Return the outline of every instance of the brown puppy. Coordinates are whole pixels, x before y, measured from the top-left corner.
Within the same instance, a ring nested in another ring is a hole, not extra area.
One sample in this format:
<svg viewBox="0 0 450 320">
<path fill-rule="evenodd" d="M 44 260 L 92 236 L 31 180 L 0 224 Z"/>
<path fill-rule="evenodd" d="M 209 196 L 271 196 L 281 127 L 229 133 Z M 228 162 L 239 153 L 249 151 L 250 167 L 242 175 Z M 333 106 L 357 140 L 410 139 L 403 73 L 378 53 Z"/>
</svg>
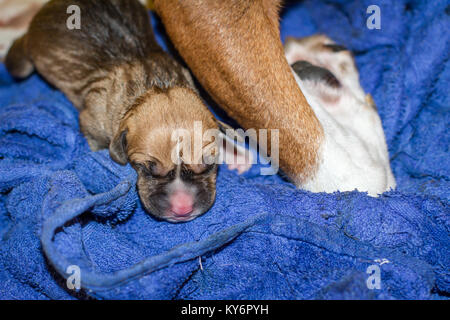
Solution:
<svg viewBox="0 0 450 320">
<path fill-rule="evenodd" d="M 177 163 L 172 157 L 179 141 L 172 138 L 174 130 L 183 128 L 192 133 L 195 121 L 201 121 L 203 131 L 217 127 L 216 121 L 198 96 L 189 73 L 159 47 L 155 41 L 146 9 L 136 0 L 59 0 L 48 2 L 34 18 L 27 33 L 13 44 L 6 59 L 6 65 L 11 74 L 17 77 L 26 77 L 36 69 L 42 76 L 66 95 L 80 111 L 80 127 L 93 151 L 108 147 L 112 159 L 121 164 L 130 163 L 138 173 L 138 189 L 144 208 L 157 217 L 175 222 L 191 220 L 209 209 L 215 200 L 216 165 L 202 163 L 202 154 L 191 154 L 197 161 L 190 163 Z M 67 27 L 68 7 L 74 5 L 79 6 L 81 15 L 81 28 L 72 30 Z"/>
</svg>

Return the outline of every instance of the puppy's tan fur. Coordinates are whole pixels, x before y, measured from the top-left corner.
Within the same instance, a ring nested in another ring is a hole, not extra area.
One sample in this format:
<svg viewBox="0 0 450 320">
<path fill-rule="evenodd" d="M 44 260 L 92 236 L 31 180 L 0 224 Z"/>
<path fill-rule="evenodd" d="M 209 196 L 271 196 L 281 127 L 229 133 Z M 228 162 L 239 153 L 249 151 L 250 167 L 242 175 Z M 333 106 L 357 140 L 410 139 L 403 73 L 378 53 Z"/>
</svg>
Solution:
<svg viewBox="0 0 450 320">
<path fill-rule="evenodd" d="M 174 166 L 169 156 L 175 143 L 169 140 L 174 128 L 192 128 L 194 121 L 203 121 L 205 129 L 218 128 L 212 115 L 198 97 L 189 72 L 163 52 L 155 42 L 148 23 L 148 17 L 142 7 L 133 1 L 130 2 L 136 13 L 123 11 L 124 19 L 136 19 L 132 22 L 140 26 L 135 35 L 129 34 L 125 42 L 130 42 L 130 46 L 121 52 L 106 52 L 114 50 L 114 46 L 101 48 L 93 40 L 88 38 L 84 41 L 81 32 L 88 33 L 82 29 L 71 31 L 67 29 L 65 21 L 67 17 L 66 9 L 70 1 L 52 1 L 43 8 L 33 20 L 27 34 L 15 42 L 7 57 L 6 64 L 11 73 L 18 77 L 27 76 L 35 68 L 51 83 L 63 91 L 66 95 L 80 111 L 80 126 L 88 141 L 91 149 L 97 150 L 114 145 L 114 138 L 118 139 L 122 131 L 128 130 L 127 148 L 134 152 L 129 154 L 131 160 L 144 160 L 133 155 L 138 151 L 146 157 L 155 158 L 167 170 Z M 83 12 L 102 9 L 95 7 L 91 8 L 87 1 L 79 1 Z M 112 155 L 118 163 L 126 163 L 126 155 L 114 154 L 114 149 Z M 84 18 L 83 28 L 89 27 L 91 22 Z M 120 7 L 127 1 L 112 1 Z M 149 135 L 151 131 L 160 133 L 155 136 Z M 92 36 L 99 31 L 92 29 Z M 127 18 L 127 14 L 136 15 Z"/>
<path fill-rule="evenodd" d="M 190 88 L 173 88 L 164 93 L 159 90 L 151 90 L 142 97 L 143 102 L 129 112 L 127 114 L 121 123 L 118 131 L 128 130 L 127 138 L 128 148 L 128 157 L 130 162 L 135 163 L 142 163 L 148 160 L 149 156 L 155 160 L 158 164 L 157 169 L 160 175 L 164 175 L 175 167 L 171 153 L 175 148 L 176 141 L 172 140 L 172 133 L 179 128 L 184 128 L 188 130 L 192 139 L 191 144 L 194 145 L 194 121 L 201 121 L 202 125 L 207 129 L 217 128 L 217 124 L 211 116 L 209 112 L 205 112 L 203 104 L 197 95 Z M 193 170 L 197 170 L 199 161 L 194 161 L 194 164 L 187 165 Z M 197 159 L 203 155 L 191 155 Z M 204 146 L 209 142 L 206 141 Z"/>
<path fill-rule="evenodd" d="M 46 80 L 65 93 L 80 112 L 80 127 L 93 151 L 108 147 L 112 159 L 121 164 L 131 163 L 138 173 L 138 187 L 141 200 L 148 211 L 161 218 L 167 218 L 171 211 L 170 194 L 176 191 L 171 185 L 174 180 L 184 178 L 194 202 L 191 219 L 205 212 L 214 202 L 215 193 L 216 165 L 208 168 L 200 163 L 194 164 L 184 163 L 177 168 L 177 176 L 174 175 L 175 165 L 172 155 L 178 140 L 171 137 L 175 129 L 185 129 L 194 137 L 194 122 L 199 120 L 204 131 L 218 128 L 215 119 L 198 96 L 189 72 L 161 49 L 155 41 L 146 9 L 135 0 L 53 0 L 46 4 L 33 19 L 28 32 L 13 43 L 5 62 L 11 74 L 20 78 L 28 76 L 36 69 Z M 67 27 L 67 7 L 75 4 L 81 8 L 81 28 L 72 30 Z M 201 155 L 192 154 L 191 158 L 201 161 Z"/>
</svg>

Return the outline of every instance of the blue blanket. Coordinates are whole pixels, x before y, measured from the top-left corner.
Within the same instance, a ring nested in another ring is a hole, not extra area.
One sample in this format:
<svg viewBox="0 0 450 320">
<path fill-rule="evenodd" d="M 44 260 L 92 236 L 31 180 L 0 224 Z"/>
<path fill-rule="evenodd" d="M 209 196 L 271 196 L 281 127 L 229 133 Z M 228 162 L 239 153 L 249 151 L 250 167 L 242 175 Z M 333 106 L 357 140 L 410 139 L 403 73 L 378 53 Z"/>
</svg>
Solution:
<svg viewBox="0 0 450 320">
<path fill-rule="evenodd" d="M 315 0 L 286 4 L 281 21 L 282 40 L 287 36 L 304 36 L 319 32 L 326 34 L 355 53 L 364 89 L 373 94 L 383 122 L 398 188 L 375 199 L 359 192 L 324 194 L 298 190 L 279 176 L 260 176 L 258 165 L 241 177 L 224 167 L 219 168 L 216 201 L 212 209 L 202 217 L 185 224 L 159 223 L 143 211 L 135 189 L 136 175 L 130 166 L 121 167 L 110 160 L 107 150 L 92 153 L 79 130 L 77 111 L 66 98 L 36 75 L 18 83 L 11 79 L 4 67 L 0 68 L 0 299 L 73 299 L 93 297 L 103 299 L 359 299 L 446 299 L 450 293 L 449 180 L 449 84 L 450 76 L 449 51 L 450 9 L 447 1 L 361 1 Z M 69 290 L 63 276 L 69 265 L 80 266 L 83 290 Z M 381 30 L 366 28 L 367 7 L 375 3 L 381 8 Z M 159 42 L 166 41 L 161 25 L 154 20 Z"/>
</svg>

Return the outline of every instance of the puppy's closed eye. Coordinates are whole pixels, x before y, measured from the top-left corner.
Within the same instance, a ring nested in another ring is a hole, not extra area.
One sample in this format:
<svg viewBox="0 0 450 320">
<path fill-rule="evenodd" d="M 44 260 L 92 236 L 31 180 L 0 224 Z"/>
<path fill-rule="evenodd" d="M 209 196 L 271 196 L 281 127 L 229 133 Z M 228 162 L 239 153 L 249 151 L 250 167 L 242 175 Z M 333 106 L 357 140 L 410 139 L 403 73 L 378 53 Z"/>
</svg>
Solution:
<svg viewBox="0 0 450 320">
<path fill-rule="evenodd" d="M 189 166 L 183 166 L 181 169 L 180 173 L 180 177 L 184 180 L 191 180 L 200 179 L 204 177 L 209 175 L 211 173 L 217 168 L 217 164 L 199 164 L 201 165 Z"/>
<path fill-rule="evenodd" d="M 149 177 L 158 178 L 167 178 L 169 179 L 174 177 L 175 175 L 175 169 L 169 170 L 165 170 L 161 168 L 160 167 L 156 162 L 152 161 L 147 161 L 143 163 L 133 162 L 131 163 L 132 165 L 138 173 Z"/>
<path fill-rule="evenodd" d="M 182 179 L 192 179 L 195 174 L 193 170 L 189 169 L 184 166 L 183 166 L 181 170 L 181 172 L 180 174 Z"/>
<path fill-rule="evenodd" d="M 183 166 L 182 171 L 183 173 L 183 170 L 188 171 L 189 171 L 194 175 L 204 175 L 209 173 L 213 171 L 217 166 L 218 165 L 214 163 L 210 164 L 201 163 L 203 164 L 199 164 L 190 166 Z"/>
</svg>

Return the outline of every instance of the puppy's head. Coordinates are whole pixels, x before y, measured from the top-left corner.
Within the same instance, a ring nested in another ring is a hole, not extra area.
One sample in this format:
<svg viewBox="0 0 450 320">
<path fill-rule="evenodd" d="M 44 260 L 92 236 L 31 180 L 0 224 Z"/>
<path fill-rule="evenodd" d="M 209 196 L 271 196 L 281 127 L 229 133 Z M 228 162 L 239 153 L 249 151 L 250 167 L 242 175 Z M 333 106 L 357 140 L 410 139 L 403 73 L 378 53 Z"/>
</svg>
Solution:
<svg viewBox="0 0 450 320">
<path fill-rule="evenodd" d="M 138 174 L 137 184 L 140 198 L 146 210 L 157 218 L 174 222 L 182 222 L 191 220 L 207 211 L 212 205 L 215 199 L 215 192 L 217 165 L 213 158 L 216 153 L 216 139 L 204 140 L 205 132 L 217 129 L 216 121 L 199 98 L 192 90 L 185 88 L 173 88 L 165 91 L 159 90 L 153 90 L 140 100 L 136 104 L 125 116 L 120 125 L 119 129 L 110 145 L 110 154 L 113 160 L 122 164 L 129 162 Z"/>
</svg>

